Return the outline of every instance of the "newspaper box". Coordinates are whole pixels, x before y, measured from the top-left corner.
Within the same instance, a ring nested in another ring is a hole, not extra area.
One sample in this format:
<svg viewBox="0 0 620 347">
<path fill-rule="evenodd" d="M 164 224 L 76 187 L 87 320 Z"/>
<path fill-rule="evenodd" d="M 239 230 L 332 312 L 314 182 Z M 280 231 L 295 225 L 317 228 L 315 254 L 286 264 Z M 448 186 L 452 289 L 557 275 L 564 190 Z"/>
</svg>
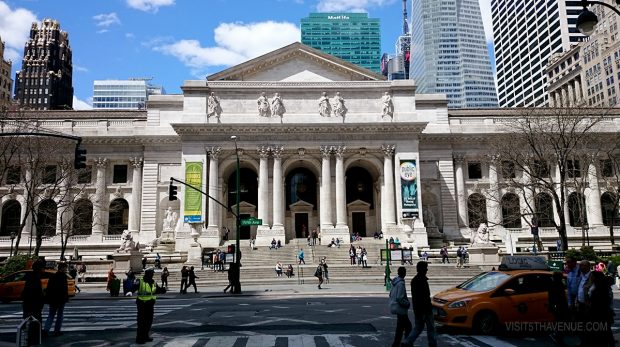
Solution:
<svg viewBox="0 0 620 347">
<path fill-rule="evenodd" d="M 22 321 L 17 328 L 17 333 L 16 346 L 20 347 L 25 346 L 33 346 L 41 344 L 41 324 L 38 320 L 31 316 Z"/>
</svg>

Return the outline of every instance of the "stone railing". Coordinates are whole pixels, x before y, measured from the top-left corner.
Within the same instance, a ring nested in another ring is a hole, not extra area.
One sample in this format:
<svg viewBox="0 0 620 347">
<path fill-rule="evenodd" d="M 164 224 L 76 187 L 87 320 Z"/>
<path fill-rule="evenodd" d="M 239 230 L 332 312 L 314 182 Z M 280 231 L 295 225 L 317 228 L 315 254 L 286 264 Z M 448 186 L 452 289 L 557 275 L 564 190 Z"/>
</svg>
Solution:
<svg viewBox="0 0 620 347">
<path fill-rule="evenodd" d="M 69 239 L 70 242 L 84 242 L 88 240 L 90 236 L 88 235 L 72 235 L 74 236 L 70 236 Z"/>
<path fill-rule="evenodd" d="M 0 242 L 5 242 L 10 243 L 11 241 L 11 240 L 10 236 L 0 236 Z"/>
<path fill-rule="evenodd" d="M 121 239 L 121 235 L 103 235 L 103 241 L 120 241 Z"/>
</svg>

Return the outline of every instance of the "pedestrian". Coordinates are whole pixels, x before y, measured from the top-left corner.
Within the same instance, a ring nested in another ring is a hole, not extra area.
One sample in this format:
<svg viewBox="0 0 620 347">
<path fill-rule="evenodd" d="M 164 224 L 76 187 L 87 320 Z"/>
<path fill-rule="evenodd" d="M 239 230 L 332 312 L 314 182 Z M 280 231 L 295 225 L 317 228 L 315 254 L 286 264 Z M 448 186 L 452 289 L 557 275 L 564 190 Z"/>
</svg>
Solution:
<svg viewBox="0 0 620 347">
<path fill-rule="evenodd" d="M 392 288 L 390 291 L 389 297 L 390 313 L 397 315 L 397 321 L 395 334 L 392 347 L 399 347 L 404 333 L 404 336 L 408 336 L 412 329 L 412 326 L 408 316 L 408 310 L 410 306 L 410 303 L 407 297 L 406 286 L 404 280 L 406 273 L 406 267 L 399 267 L 397 273 L 399 275 L 392 280 Z"/>
<path fill-rule="evenodd" d="M 196 279 L 199 278 L 195 275 L 194 266 L 191 266 L 188 272 L 188 277 L 189 281 L 186 287 L 193 286 L 196 294 L 197 292 L 198 294 L 196 283 Z"/>
<path fill-rule="evenodd" d="M 322 289 L 321 286 L 321 285 L 323 282 L 323 265 L 321 264 L 319 264 L 316 269 L 314 275 L 314 276 L 318 278 L 318 289 Z"/>
<path fill-rule="evenodd" d="M 463 250 L 462 246 L 458 246 L 460 247 L 457 250 L 457 263 L 456 267 L 459 268 L 461 268 L 463 265 Z"/>
<path fill-rule="evenodd" d="M 142 265 L 144 271 L 146 268 L 147 262 L 147 258 L 145 257 L 143 257 L 142 261 Z"/>
<path fill-rule="evenodd" d="M 411 347 L 422 332 L 426 325 L 428 343 L 429 347 L 437 347 L 437 341 L 432 308 L 428 279 L 426 275 L 428 271 L 428 262 L 421 261 L 416 264 L 417 275 L 411 281 L 411 288 L 412 304 L 414 315 L 414 327 L 410 334 L 406 337 L 401 346 Z"/>
<path fill-rule="evenodd" d="M 355 248 L 352 244 L 349 250 L 350 261 L 350 265 L 355 265 L 356 253 Z"/>
<path fill-rule="evenodd" d="M 318 235 L 318 239 L 319 245 L 321 245 L 321 241 L 322 235 L 320 227 L 320 225 L 317 225 Z"/>
<path fill-rule="evenodd" d="M 356 249 L 356 257 L 358 266 L 362 265 L 362 251 L 361 246 L 358 246 Z"/>
<path fill-rule="evenodd" d="M 106 288 L 107 291 L 111 291 L 111 290 L 113 286 L 113 282 L 116 278 L 116 276 L 114 273 L 114 269 L 112 268 L 110 268 L 107 275 Z"/>
<path fill-rule="evenodd" d="M 49 313 L 44 326 L 43 336 L 47 336 L 55 319 L 54 337 L 62 335 L 61 329 L 63 321 L 65 303 L 66 304 L 69 298 L 68 293 L 68 287 L 66 271 L 67 267 L 67 263 L 59 263 L 57 272 L 51 276 L 48 282 L 46 290 L 46 298 L 49 308 Z"/>
<path fill-rule="evenodd" d="M 563 281 L 563 272 L 553 272 L 552 281 L 548 289 L 548 309 L 554 316 L 555 323 L 560 323 L 565 322 L 568 315 L 568 305 L 567 298 Z M 560 346 L 564 345 L 563 341 L 563 337 L 559 331 L 552 333 L 551 338 Z"/>
<path fill-rule="evenodd" d="M 589 260 L 582 260 L 579 264 L 579 275 L 577 292 L 576 301 L 577 315 L 579 321 L 587 321 L 587 306 L 589 302 L 589 293 L 593 283 L 591 276 L 591 266 Z"/>
<path fill-rule="evenodd" d="M 235 293 L 234 286 L 236 280 L 235 275 L 236 263 L 231 263 L 228 270 L 228 279 L 229 283 L 228 285 L 223 291 L 225 294 L 229 288 L 231 293 Z"/>
<path fill-rule="evenodd" d="M 135 279 L 135 274 L 130 270 L 126 272 L 126 278 L 123 283 L 123 290 L 124 296 L 131 296 L 132 294 L 132 290 L 134 285 Z"/>
<path fill-rule="evenodd" d="M 276 276 L 279 277 L 281 277 L 283 272 L 282 264 L 279 262 L 278 261 L 275 267 Z"/>
<path fill-rule="evenodd" d="M 161 255 L 160 257 L 159 253 L 156 253 L 155 263 L 155 267 L 158 269 L 161 269 Z"/>
<path fill-rule="evenodd" d="M 568 294 L 567 299 L 568 306 L 571 311 L 571 315 L 574 315 L 575 303 L 578 292 L 579 280 L 579 268 L 577 265 L 577 260 L 573 257 L 566 257 L 566 266 L 564 271 L 567 275 L 567 292 Z"/>
<path fill-rule="evenodd" d="M 323 269 L 323 275 L 325 282 L 325 283 L 329 283 L 329 275 L 328 266 L 326 261 L 326 257 L 323 257 L 321 263 L 322 261 Z"/>
<path fill-rule="evenodd" d="M 445 265 L 446 261 L 449 265 L 450 261 L 449 263 L 448 251 L 446 246 L 445 246 L 440 250 L 440 254 L 442 258 L 442 263 L 444 263 Z"/>
<path fill-rule="evenodd" d="M 163 272 L 162 270 L 161 277 L 162 287 L 167 289 L 168 287 L 168 283 L 169 271 L 166 266 L 165 268 L 164 266 Z"/>
<path fill-rule="evenodd" d="M 153 279 L 154 273 L 153 269 L 147 269 L 144 273 L 143 278 L 139 280 L 134 290 L 137 290 L 137 297 L 136 301 L 137 309 L 137 327 L 136 344 L 143 344 L 154 340 L 149 336 L 153 321 L 154 313 L 154 308 L 156 301 L 157 285 Z"/>
<path fill-rule="evenodd" d="M 81 290 L 78 285 L 78 272 L 74 264 L 71 264 L 69 268 L 69 273 L 70 277 L 74 280 L 74 284 L 75 288 L 80 294 Z"/>
<path fill-rule="evenodd" d="M 181 284 L 180 293 L 182 294 L 186 294 L 187 292 L 188 280 L 189 276 L 189 272 L 186 266 L 183 266 L 181 270 Z"/>
<path fill-rule="evenodd" d="M 368 257 L 367 252 L 365 248 L 363 248 L 361 257 L 363 268 L 367 268 L 368 267 L 367 263 Z"/>
<path fill-rule="evenodd" d="M 615 345 L 613 333 L 611 329 L 614 322 L 613 297 L 613 293 L 610 286 L 612 282 L 602 272 L 597 271 L 591 273 L 592 283 L 592 288 L 590 291 L 588 307 L 588 320 L 592 327 L 599 327 L 599 331 L 591 331 L 587 339 L 587 344 L 582 341 L 582 345 L 607 347 Z"/>
<path fill-rule="evenodd" d="M 87 268 L 85 264 L 83 263 L 81 263 L 78 269 L 78 273 L 79 281 L 83 282 L 81 283 L 86 283 L 86 276 Z"/>
<path fill-rule="evenodd" d="M 316 246 L 317 242 L 318 234 L 316 228 L 312 233 L 312 245 L 315 246 Z"/>
<path fill-rule="evenodd" d="M 300 249 L 300 251 L 298 255 L 298 262 L 299 260 L 298 264 L 301 264 L 303 262 L 304 266 L 306 264 L 305 261 L 304 257 L 304 253 L 303 249 Z"/>
<path fill-rule="evenodd" d="M 32 265 L 32 271 L 27 272 L 24 278 L 24 288 L 21 295 L 22 302 L 23 316 L 24 319 L 31 316 L 42 323 L 42 311 L 44 304 L 44 294 L 41 283 L 41 279 L 45 264 L 42 260 L 36 260 Z"/>
</svg>

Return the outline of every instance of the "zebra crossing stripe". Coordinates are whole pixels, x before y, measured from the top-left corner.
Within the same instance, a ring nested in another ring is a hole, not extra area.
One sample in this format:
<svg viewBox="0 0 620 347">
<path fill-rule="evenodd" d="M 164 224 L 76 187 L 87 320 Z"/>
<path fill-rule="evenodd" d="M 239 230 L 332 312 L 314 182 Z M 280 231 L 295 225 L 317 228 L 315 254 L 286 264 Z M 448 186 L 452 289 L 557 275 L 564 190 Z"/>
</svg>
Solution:
<svg viewBox="0 0 620 347">
<path fill-rule="evenodd" d="M 258 347 L 275 346 L 276 339 L 276 335 L 255 335 L 253 336 L 249 336 L 245 347 Z"/>
<path fill-rule="evenodd" d="M 298 335 L 294 336 L 290 336 L 288 339 L 289 346 L 312 347 L 316 347 L 315 341 L 314 340 L 314 336 L 306 335 Z"/>
<path fill-rule="evenodd" d="M 199 338 L 192 338 L 186 337 L 188 338 L 176 339 L 174 340 L 165 344 L 164 347 L 191 347 L 195 345 L 198 342 Z M 221 345 L 224 346 L 226 345 Z"/>
<path fill-rule="evenodd" d="M 337 335 L 322 335 L 326 340 L 330 347 L 346 347 L 345 345 L 340 339 Z"/>
<path fill-rule="evenodd" d="M 204 347 L 216 347 L 229 346 L 233 346 L 239 337 L 237 336 L 218 336 L 216 337 L 211 337 L 208 342 Z M 178 346 L 174 343 L 171 343 L 170 346 Z"/>
</svg>

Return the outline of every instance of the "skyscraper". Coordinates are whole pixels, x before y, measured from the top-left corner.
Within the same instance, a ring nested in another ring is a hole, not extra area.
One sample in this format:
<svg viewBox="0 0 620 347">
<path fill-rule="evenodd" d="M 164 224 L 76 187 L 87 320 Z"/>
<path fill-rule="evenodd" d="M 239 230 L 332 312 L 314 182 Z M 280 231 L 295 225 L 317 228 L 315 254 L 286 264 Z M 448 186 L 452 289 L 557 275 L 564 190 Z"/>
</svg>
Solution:
<svg viewBox="0 0 620 347">
<path fill-rule="evenodd" d="M 574 24 L 578 15 L 582 9 L 579 1 L 549 0 L 492 0 L 492 14 L 499 98 L 499 107 L 542 106 L 547 104 L 548 95 L 546 91 L 547 77 L 545 73 L 545 68 L 552 54 L 570 50 L 571 44 L 581 41 L 583 37 L 577 30 Z"/>
<path fill-rule="evenodd" d="M 60 25 L 58 21 L 45 18 L 40 25 L 33 23 L 30 32 L 30 37 L 25 46 L 21 71 L 16 72 L 15 85 L 15 97 L 19 104 L 20 108 L 38 110 L 72 109 L 73 96 L 72 77 L 72 55 L 67 32 L 60 30 Z"/>
<path fill-rule="evenodd" d="M 4 59 L 5 43 L 0 39 L 0 110 L 6 109 L 10 104 L 11 99 L 12 81 L 11 76 L 12 62 Z"/>
<path fill-rule="evenodd" d="M 301 18 L 301 37 L 302 43 L 375 72 L 380 73 L 381 52 L 380 33 L 380 19 L 371 18 L 365 13 L 311 13 L 308 18 Z"/>
<path fill-rule="evenodd" d="M 449 108 L 482 108 L 497 107 L 497 95 L 492 68 L 490 62 L 478 0 L 412 0 L 412 25 L 410 77 L 418 83 L 418 93 L 442 93 L 447 95 Z"/>
<path fill-rule="evenodd" d="M 133 109 L 137 110 L 145 108 L 147 99 L 149 95 L 158 95 L 165 94 L 164 89 L 160 86 L 156 86 L 149 84 L 150 78 L 135 78 L 127 80 L 95 80 L 93 86 L 93 109 L 124 109 L 128 110 Z"/>
<path fill-rule="evenodd" d="M 395 46 L 395 54 L 393 55 L 383 54 L 381 61 L 381 71 L 383 75 L 388 77 L 389 80 L 402 79 L 409 79 L 411 44 L 411 36 L 407 13 L 407 0 L 402 0 L 403 8 L 402 35 L 398 36 Z"/>
</svg>

